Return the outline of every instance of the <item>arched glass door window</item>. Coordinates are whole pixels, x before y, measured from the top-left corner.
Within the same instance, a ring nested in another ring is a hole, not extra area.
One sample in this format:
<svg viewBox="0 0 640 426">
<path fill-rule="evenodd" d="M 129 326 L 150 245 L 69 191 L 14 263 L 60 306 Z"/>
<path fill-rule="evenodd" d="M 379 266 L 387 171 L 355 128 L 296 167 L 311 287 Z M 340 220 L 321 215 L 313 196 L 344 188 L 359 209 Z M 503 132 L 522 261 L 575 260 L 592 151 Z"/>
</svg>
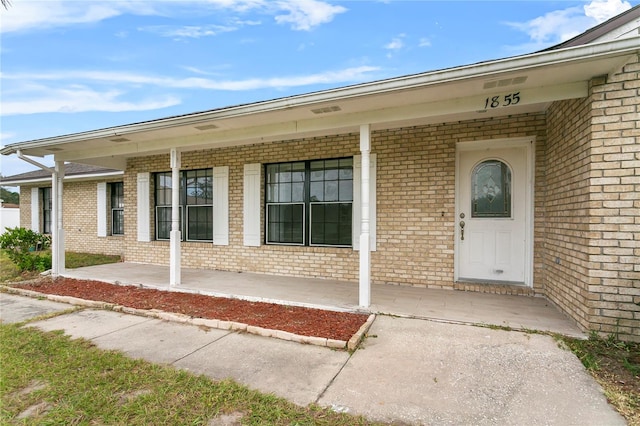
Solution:
<svg viewBox="0 0 640 426">
<path fill-rule="evenodd" d="M 472 203 L 471 210 L 473 218 L 511 218 L 511 171 L 508 165 L 498 160 L 486 160 L 477 165 L 474 169 L 471 177 L 472 181 Z"/>
</svg>

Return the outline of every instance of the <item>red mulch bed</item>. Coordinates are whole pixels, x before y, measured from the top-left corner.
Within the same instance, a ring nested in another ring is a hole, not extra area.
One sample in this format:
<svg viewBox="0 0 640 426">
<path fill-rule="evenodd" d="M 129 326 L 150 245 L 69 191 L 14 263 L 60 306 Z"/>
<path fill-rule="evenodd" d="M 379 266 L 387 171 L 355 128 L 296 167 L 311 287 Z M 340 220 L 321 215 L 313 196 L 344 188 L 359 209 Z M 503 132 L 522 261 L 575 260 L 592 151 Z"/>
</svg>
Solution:
<svg viewBox="0 0 640 426">
<path fill-rule="evenodd" d="M 238 322 L 270 329 L 282 330 L 300 335 L 327 338 L 348 341 L 366 321 L 368 316 L 364 314 L 349 313 L 299 307 L 294 307 L 262 302 L 253 302 L 201 295 L 110 284 L 96 281 L 59 278 L 52 281 L 44 281 L 36 283 L 18 285 L 17 287 L 42 293 L 76 297 L 81 299 L 99 301 L 140 309 L 153 309 L 182 314 L 197 318 L 215 319 Z"/>
</svg>

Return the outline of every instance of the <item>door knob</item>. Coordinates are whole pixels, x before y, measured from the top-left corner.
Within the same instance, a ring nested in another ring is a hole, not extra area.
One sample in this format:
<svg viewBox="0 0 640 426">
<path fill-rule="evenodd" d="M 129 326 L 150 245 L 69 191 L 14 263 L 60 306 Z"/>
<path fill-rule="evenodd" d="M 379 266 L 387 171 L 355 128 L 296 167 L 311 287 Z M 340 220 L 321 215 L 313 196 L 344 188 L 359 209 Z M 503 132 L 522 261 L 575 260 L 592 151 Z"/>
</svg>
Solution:
<svg viewBox="0 0 640 426">
<path fill-rule="evenodd" d="M 459 223 L 459 225 L 461 229 L 460 234 L 461 232 L 461 240 L 464 240 L 464 231 L 465 223 L 462 219 Z M 463 215 L 462 213 L 461 216 Z"/>
</svg>

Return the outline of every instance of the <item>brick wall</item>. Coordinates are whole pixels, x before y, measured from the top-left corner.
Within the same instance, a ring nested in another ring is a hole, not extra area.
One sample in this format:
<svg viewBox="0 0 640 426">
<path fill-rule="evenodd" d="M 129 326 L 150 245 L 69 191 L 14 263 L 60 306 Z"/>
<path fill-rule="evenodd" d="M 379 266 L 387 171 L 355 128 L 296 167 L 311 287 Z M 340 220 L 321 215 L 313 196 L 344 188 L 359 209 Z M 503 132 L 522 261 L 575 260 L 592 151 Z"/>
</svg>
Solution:
<svg viewBox="0 0 640 426">
<path fill-rule="evenodd" d="M 640 341 L 640 145 L 640 64 L 636 56 L 613 76 L 594 79 L 590 85 L 590 96 L 585 99 L 554 103 L 548 113 L 548 132 L 547 157 L 552 160 L 546 166 L 546 237 L 544 241 L 545 293 L 584 328 L 606 334 L 615 334 L 621 339 Z"/>
<path fill-rule="evenodd" d="M 64 183 L 64 194 L 63 217 L 65 232 L 65 250 L 69 251 L 89 253 L 97 253 L 113 255 L 124 255 L 124 237 L 118 236 L 97 237 L 97 210 L 96 205 L 97 195 L 96 182 L 116 182 L 120 180 L 108 179 L 110 180 L 96 180 L 84 182 L 73 181 Z M 46 184 L 42 183 L 37 186 L 30 186 L 24 185 L 20 187 L 20 222 L 22 227 L 31 229 L 31 187 L 51 187 L 50 183 Z M 42 212 L 39 219 L 42 220 Z M 42 202 L 39 207 L 42 208 Z"/>
<path fill-rule="evenodd" d="M 372 280 L 376 282 L 453 289 L 455 212 L 455 142 L 497 138 L 536 136 L 540 155 L 544 154 L 545 120 L 543 113 L 494 119 L 432 125 L 374 132 L 372 136 L 372 152 L 377 154 L 377 251 L 372 254 Z M 214 246 L 210 243 L 182 242 L 182 267 L 192 267 L 357 281 L 359 254 L 349 248 L 267 246 L 243 247 L 243 164 L 330 158 L 359 154 L 359 136 L 355 134 L 342 135 L 215 150 L 205 150 L 182 153 L 182 170 L 229 165 L 230 246 Z M 162 264 L 168 264 L 169 243 L 165 241 L 137 242 L 136 205 L 137 172 L 169 171 L 169 154 L 130 159 L 124 178 L 126 209 L 125 213 L 126 257 L 128 261 Z M 480 290 L 500 293 L 531 294 L 531 290 L 508 286 L 484 286 Z M 537 292 L 542 292 L 541 271 L 536 269 L 534 283 Z M 536 224 L 542 223 L 542 209 L 536 209 Z M 536 254 L 536 265 L 541 265 L 541 259 Z M 536 176 L 544 173 L 541 168 L 536 170 Z M 467 285 L 459 284 L 456 288 L 467 289 Z M 264 226 L 264 211 L 260 212 Z M 151 236 L 155 231 L 151 223 Z M 153 206 L 153 194 L 149 204 Z M 151 208 L 150 217 L 155 217 Z"/>
<path fill-rule="evenodd" d="M 589 99 L 580 99 L 554 103 L 548 111 L 548 135 L 546 156 L 550 159 L 546 165 L 546 188 L 545 195 L 546 235 L 542 253 L 545 270 L 545 285 L 546 295 L 562 309 L 567 312 L 585 329 L 589 328 L 590 314 L 588 306 L 588 286 L 590 282 L 589 243 L 590 212 L 589 207 L 590 146 Z"/>
<path fill-rule="evenodd" d="M 590 261 L 593 268 L 590 274 L 589 290 L 592 329 L 607 334 L 617 334 L 624 339 L 640 341 L 640 62 L 638 56 L 624 65 L 619 72 L 607 79 L 594 80 L 591 89 L 592 94 L 590 203 L 591 211 L 591 222 Z"/>
</svg>

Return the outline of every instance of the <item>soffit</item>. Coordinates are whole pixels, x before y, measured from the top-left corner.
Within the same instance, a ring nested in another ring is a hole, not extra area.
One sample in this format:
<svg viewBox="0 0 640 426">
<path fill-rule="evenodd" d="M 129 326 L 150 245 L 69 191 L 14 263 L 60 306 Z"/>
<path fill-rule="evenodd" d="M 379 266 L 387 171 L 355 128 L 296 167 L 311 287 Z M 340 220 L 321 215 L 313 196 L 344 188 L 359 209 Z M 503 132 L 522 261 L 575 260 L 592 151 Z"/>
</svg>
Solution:
<svg viewBox="0 0 640 426">
<path fill-rule="evenodd" d="M 441 79 L 437 72 L 397 79 L 398 84 L 390 85 L 387 80 L 352 87 L 363 90 L 344 89 L 310 94 L 307 98 L 299 97 L 228 108 L 149 123 L 141 123 L 140 130 L 127 126 L 51 139 L 52 143 L 24 143 L 23 154 L 38 156 L 54 154 L 57 160 L 81 162 L 117 168 L 123 167 L 127 157 L 165 153 L 173 146 L 185 150 L 232 146 L 359 131 L 360 124 L 371 124 L 373 130 L 545 111 L 551 101 L 587 96 L 587 82 L 594 77 L 612 73 L 625 63 L 634 52 L 626 51 L 594 57 L 588 55 L 551 64 L 534 65 L 496 71 L 491 70 L 492 61 L 467 67 L 473 70 L 473 76 L 456 78 L 455 72 L 444 70 L 451 79 Z M 491 108 L 486 100 L 497 96 L 503 104 L 506 97 L 518 93 L 518 104 Z M 640 48 L 640 37 L 637 44 L 636 49 Z"/>
</svg>

